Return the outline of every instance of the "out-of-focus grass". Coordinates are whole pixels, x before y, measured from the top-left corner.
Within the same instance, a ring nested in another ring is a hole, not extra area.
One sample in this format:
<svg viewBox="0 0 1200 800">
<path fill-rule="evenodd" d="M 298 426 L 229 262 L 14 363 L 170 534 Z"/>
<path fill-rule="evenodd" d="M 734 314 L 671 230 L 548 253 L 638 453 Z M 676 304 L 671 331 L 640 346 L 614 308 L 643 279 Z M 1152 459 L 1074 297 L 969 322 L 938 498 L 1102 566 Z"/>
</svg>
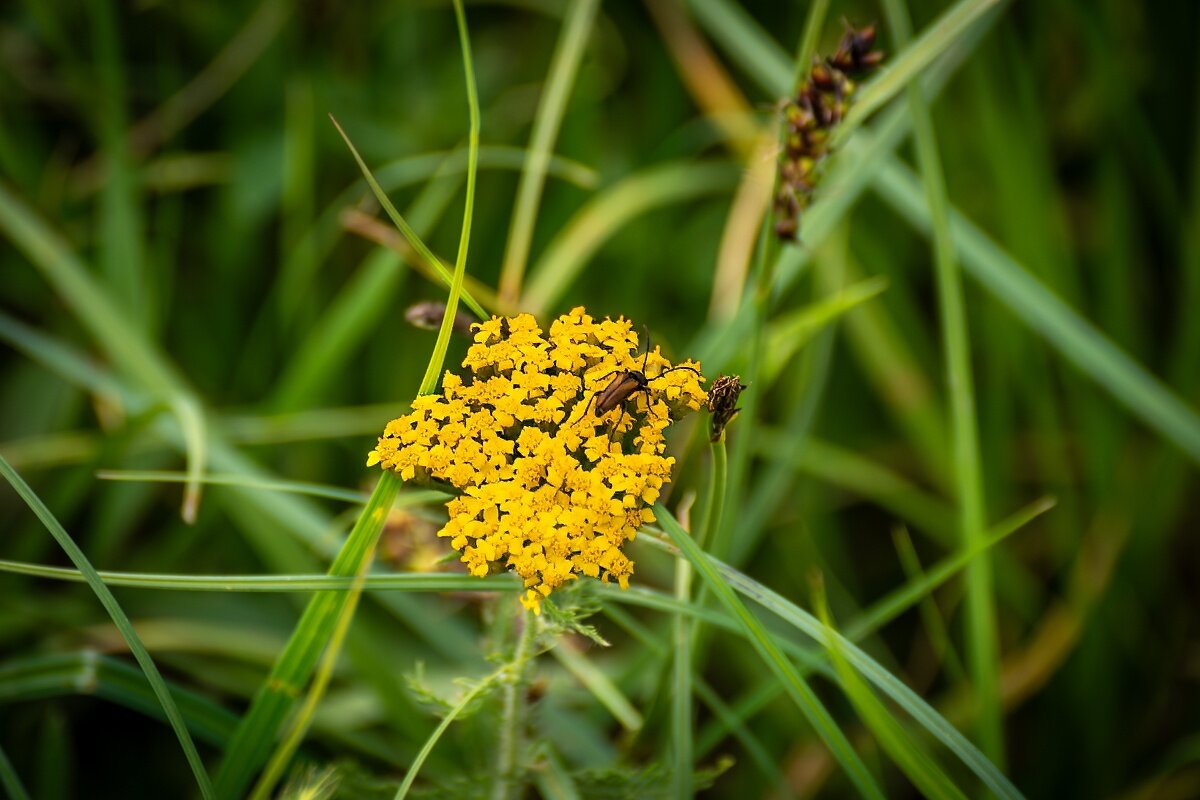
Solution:
<svg viewBox="0 0 1200 800">
<path fill-rule="evenodd" d="M 762 141 L 774 141 L 777 97 L 793 85 L 810 5 L 701 0 L 468 5 L 481 113 L 479 172 L 463 300 L 551 316 L 575 304 L 644 322 L 670 354 L 703 358 L 706 374 L 754 371 L 743 417 L 730 428 L 729 498 L 713 537 L 692 542 L 667 512 L 692 490 L 701 527 L 712 456 L 698 425 L 674 441 L 678 475 L 660 519 L 689 556 L 682 562 L 647 531 L 633 588 L 586 591 L 607 646 L 539 658 L 533 785 L 545 797 L 589 796 L 615 775 L 650 785 L 685 796 L 726 753 L 737 760 L 707 791 L 714 796 L 871 791 L 1057 796 L 1186 796 L 1195 783 L 1195 508 L 1200 440 L 1200 172 L 1193 4 L 911 2 L 912 44 L 894 47 L 900 3 L 832 5 L 830 18 L 879 23 L 886 68 L 862 87 L 796 247 L 758 249 Z M 253 758 L 230 743 L 256 692 L 280 692 L 280 663 L 303 694 L 372 536 L 353 532 L 371 477 L 361 465 L 374 433 L 417 392 L 436 338 L 403 322 L 405 306 L 444 295 L 460 233 L 468 173 L 462 63 L 449 4 L 325 7 L 266 0 L 198 10 L 96 1 L 79 14 L 63 3 L 16 3 L 0 13 L 0 272 L 0 448 L 99 571 L 87 588 L 48 580 L 71 577 L 45 530 L 14 493 L 0 495 L 0 782 L 13 797 L 97 793 L 180 796 L 197 785 L 167 723 L 194 736 L 209 773 L 234 751 L 243 789 L 293 702 L 281 698 Z M 444 737 L 427 707 L 454 679 L 486 677 L 494 623 L 479 608 L 484 588 L 508 599 L 515 583 L 433 571 L 439 546 L 399 536 L 403 546 L 361 578 L 362 595 L 296 761 L 341 763 L 344 796 L 391 795 L 420 754 L 415 790 L 493 769 L 498 696 L 482 688 Z M 389 224 L 326 115 L 335 115 L 429 252 L 422 258 Z M 383 539 L 438 522 L 440 499 L 406 487 L 385 521 Z M 933 253 L 965 274 L 960 334 L 940 317 Z M 842 638 L 806 611 L 811 573 L 820 572 Z M 139 628 L 161 677 L 143 674 L 118 645 Z M 114 630 L 90 593 L 102 578 L 133 627 Z M 976 478 L 952 455 L 967 423 L 979 430 Z M 324 609 L 320 635 L 284 649 L 306 607 Z M 814 35 L 818 53 L 833 48 L 839 27 L 828 20 Z M 849 772 L 843 772 L 794 702 L 799 700 Z M 948 336 L 962 346 L 949 371 L 940 353 Z M 899 521 L 913 534 L 898 556 L 891 533 Z M 958 393 L 967 367 L 975 378 L 974 400 Z M 996 658 L 980 663 L 992 618 Z M 462 357 L 464 341 L 448 340 L 447 365 Z M 993 587 L 977 575 L 990 555 Z"/>
</svg>

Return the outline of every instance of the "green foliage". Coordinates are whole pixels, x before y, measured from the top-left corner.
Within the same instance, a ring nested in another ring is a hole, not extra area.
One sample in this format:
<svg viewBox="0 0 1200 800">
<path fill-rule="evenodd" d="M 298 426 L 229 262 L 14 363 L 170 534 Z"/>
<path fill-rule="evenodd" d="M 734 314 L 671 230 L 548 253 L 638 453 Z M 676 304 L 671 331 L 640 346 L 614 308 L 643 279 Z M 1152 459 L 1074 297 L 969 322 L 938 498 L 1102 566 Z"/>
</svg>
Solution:
<svg viewBox="0 0 1200 800">
<path fill-rule="evenodd" d="M 0 342 L 0 470 L 15 491 L 0 493 L 0 788 L 10 797 L 61 796 L 84 787 L 111 796 L 445 797 L 554 798 L 805 796 L 1188 796 L 1195 793 L 1198 711 L 1186 668 L 1193 654 L 1196 465 L 1200 459 L 1200 147 L 1192 5 L 961 0 L 783 4 L 758 0 L 319 5 L 257 0 L 198 8 L 96 1 L 9 4 L 0 22 Z M 530 310 L 543 322 L 575 305 L 642 323 L 672 360 L 701 359 L 706 377 L 737 373 L 748 386 L 725 439 L 711 444 L 703 417 L 673 432 L 674 483 L 630 551 L 637 567 L 629 590 L 583 578 L 556 590 L 536 618 L 520 610 L 513 576 L 469 577 L 439 538 L 447 492 L 409 487 L 363 467 L 374 436 L 463 357 L 469 342 L 452 333 L 457 297 L 471 315 Z M 778 101 L 841 36 L 839 20 L 876 25 L 885 62 L 853 92 L 794 247 L 767 238 Z M 408 325 L 404 311 L 419 301 L 451 302 L 436 335 Z M 813 614 L 805 609 L 812 574 L 824 576 Z"/>
</svg>

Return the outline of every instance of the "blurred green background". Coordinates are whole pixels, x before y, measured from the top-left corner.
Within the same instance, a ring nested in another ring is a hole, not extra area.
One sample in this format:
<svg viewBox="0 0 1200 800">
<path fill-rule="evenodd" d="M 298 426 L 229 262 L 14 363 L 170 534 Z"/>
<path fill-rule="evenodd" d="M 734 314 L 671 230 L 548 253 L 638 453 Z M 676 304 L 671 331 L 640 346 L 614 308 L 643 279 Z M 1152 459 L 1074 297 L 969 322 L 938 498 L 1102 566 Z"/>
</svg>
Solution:
<svg viewBox="0 0 1200 800">
<path fill-rule="evenodd" d="M 376 477 L 362 465 L 376 432 L 414 396 L 436 335 L 405 323 L 405 308 L 445 293 L 378 241 L 395 238 L 327 115 L 334 114 L 401 210 L 437 254 L 452 261 L 462 218 L 467 112 L 454 15 L 448 2 L 26 3 L 0 7 L 0 453 L 29 481 L 99 569 L 184 574 L 313 573 L 328 567 L 320 539 L 347 528 L 356 512 L 335 501 L 208 485 L 193 525 L 180 518 L 180 485 L 98 480 L 98 470 L 184 470 L 188 438 L 152 351 L 203 408 L 210 469 L 366 490 Z M 1200 797 L 1200 551 L 1195 534 L 1200 436 L 1200 97 L 1197 4 L 1060 1 L 996 4 L 922 65 L 949 197 L 956 211 L 988 522 L 1049 495 L 1058 505 L 1000 545 L 992 560 L 1006 774 L 1030 797 Z M 670 356 L 701 358 L 709 375 L 760 368 L 732 432 L 727 560 L 800 605 L 809 606 L 809 574 L 823 572 L 836 619 L 844 621 L 956 548 L 955 475 L 934 265 L 903 91 L 837 149 L 795 247 L 785 250 L 760 336 L 748 309 L 755 290 L 755 176 L 771 170 L 777 110 L 809 7 L 804 3 L 652 0 L 601 5 L 586 35 L 536 217 L 523 305 L 547 321 L 575 305 L 646 324 Z M 185 760 L 122 642 L 87 586 L 0 573 L 0 744 L 33 797 L 172 797 L 196 791 Z M 420 662 L 439 684 L 484 669 L 480 604 L 459 595 L 401 595 L 362 604 L 337 675 L 301 753 L 306 760 L 345 764 L 344 796 L 387 796 L 437 720 L 403 680 Z M 196 593 L 116 589 L 166 678 L 193 692 L 201 754 L 209 765 L 293 629 L 305 595 Z M 467 4 L 482 113 L 480 171 L 467 274 L 495 288 L 508 242 L 522 165 L 571 2 L 519 0 Z M 709 795 L 853 793 L 751 649 L 722 632 L 702 648 L 697 673 L 745 717 L 754 753 L 702 704 L 695 730 L 699 765 L 735 758 Z M 536 728 L 557 742 L 567 767 L 645 775 L 644 797 L 661 788 L 668 713 L 659 692 L 665 658 L 602 613 L 594 622 L 614 647 L 587 654 L 645 718 L 641 731 L 624 730 L 554 658 L 544 655 Z M 864 642 L 871 655 L 974 737 L 961 575 Z M 0 558 L 66 565 L 53 539 L 12 491 L 0 491 Z M 468 721 L 437 747 L 422 775 L 447 782 L 488 769 L 487 720 Z M 833 3 L 817 48 L 830 53 L 848 22 L 877 22 L 887 65 L 901 49 L 875 3 Z M 420 514 L 402 520 L 405 537 L 387 568 L 428 570 L 440 552 Z M 676 502 L 702 486 L 709 452 L 695 429 L 676 438 Z M 803 314 L 872 275 L 887 282 L 853 309 Z M 829 681 L 814 684 L 855 743 L 872 752 L 850 706 Z M 639 548 L 637 582 L 670 590 L 670 561 Z M 63 265 L 68 261 L 100 285 L 117 327 Z M 916 32 L 943 18 L 945 2 L 910 2 Z M 875 753 L 889 797 L 916 791 Z M 665 643 L 669 615 L 625 608 Z M 595 778 L 584 795 L 604 796 L 607 778 Z M 466 350 L 452 341 L 448 367 Z"/>
</svg>

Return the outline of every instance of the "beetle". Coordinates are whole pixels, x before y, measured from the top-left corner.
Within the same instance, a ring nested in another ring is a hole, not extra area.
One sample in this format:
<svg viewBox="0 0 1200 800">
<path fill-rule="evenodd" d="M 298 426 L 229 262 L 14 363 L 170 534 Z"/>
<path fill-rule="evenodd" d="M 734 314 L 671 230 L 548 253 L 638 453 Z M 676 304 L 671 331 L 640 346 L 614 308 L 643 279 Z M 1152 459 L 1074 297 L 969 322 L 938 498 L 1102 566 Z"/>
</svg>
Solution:
<svg viewBox="0 0 1200 800">
<path fill-rule="evenodd" d="M 605 388 L 594 393 L 585 407 L 582 418 L 594 404 L 594 415 L 599 418 L 618 407 L 622 407 L 622 415 L 610 431 L 610 437 L 620 424 L 624 414 L 624 403 L 637 392 L 649 394 L 651 381 L 656 380 L 671 372 L 679 370 L 688 370 L 703 378 L 702 373 L 693 367 L 680 365 L 665 370 L 653 378 L 648 379 L 645 373 L 649 352 L 649 335 L 647 330 L 646 339 L 646 348 L 641 369 L 615 370 L 600 380 L 613 377 Z"/>
</svg>

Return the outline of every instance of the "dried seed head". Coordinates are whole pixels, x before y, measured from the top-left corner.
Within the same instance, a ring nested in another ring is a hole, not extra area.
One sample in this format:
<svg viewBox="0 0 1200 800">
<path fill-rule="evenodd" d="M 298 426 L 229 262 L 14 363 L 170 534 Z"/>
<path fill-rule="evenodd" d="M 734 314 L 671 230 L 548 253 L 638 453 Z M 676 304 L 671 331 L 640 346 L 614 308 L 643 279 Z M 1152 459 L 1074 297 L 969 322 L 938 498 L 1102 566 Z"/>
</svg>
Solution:
<svg viewBox="0 0 1200 800">
<path fill-rule="evenodd" d="M 775 230 L 780 240 L 796 240 L 799 229 L 799 216 L 807 205 L 819 177 L 816 167 L 828 154 L 829 133 L 846 115 L 855 86 L 851 79 L 869 72 L 881 62 L 883 53 L 872 50 L 877 30 L 871 25 L 857 31 L 848 26 L 834 54 L 826 59 L 815 59 L 809 74 L 795 96 L 783 102 L 782 113 L 786 128 L 779 168 L 780 191 L 775 202 Z"/>
<path fill-rule="evenodd" d="M 740 410 L 737 406 L 739 396 L 747 387 L 737 375 L 722 375 L 714 380 L 709 390 L 707 407 L 712 416 L 711 429 L 711 440 L 715 442 L 721 438 L 727 425 L 734 419 Z"/>
</svg>

